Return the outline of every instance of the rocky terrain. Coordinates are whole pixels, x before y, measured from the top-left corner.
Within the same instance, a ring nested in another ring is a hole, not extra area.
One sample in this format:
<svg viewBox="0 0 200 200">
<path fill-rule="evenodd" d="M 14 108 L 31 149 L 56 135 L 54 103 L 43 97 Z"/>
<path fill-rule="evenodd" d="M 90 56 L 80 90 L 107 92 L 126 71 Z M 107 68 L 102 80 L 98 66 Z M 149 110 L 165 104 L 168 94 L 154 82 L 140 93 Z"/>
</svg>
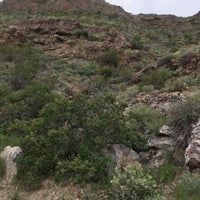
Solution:
<svg viewBox="0 0 200 200">
<path fill-rule="evenodd" d="M 32 200 L 53 199 L 122 199 L 114 186 L 116 179 L 114 171 L 116 167 L 122 171 L 121 176 L 126 175 L 128 166 L 133 166 L 140 170 L 146 169 L 153 181 L 146 188 L 155 191 L 162 191 L 160 197 L 150 195 L 152 199 L 177 199 L 175 187 L 177 178 L 184 176 L 186 170 L 199 174 L 200 162 L 199 152 L 200 138 L 199 118 L 200 114 L 199 88 L 200 84 L 200 34 L 199 30 L 200 18 L 200 13 L 187 18 L 183 18 L 170 15 L 140 15 L 134 16 L 125 12 L 122 8 L 110 5 L 103 0 L 59 0 L 55 1 L 31 0 L 24 1 L 18 0 L 4 0 L 1 4 L 2 16 L 0 26 L 0 137 L 1 142 L 0 176 L 1 180 L 0 193 L 0 199 L 28 199 Z M 141 171 L 143 178 L 147 175 Z M 139 187 L 143 187 L 143 183 L 139 183 Z M 16 163 L 20 172 L 17 173 Z M 132 181 L 139 177 L 135 175 Z M 199 191 L 198 187 L 193 193 Z M 147 197 L 136 197 L 142 199 Z"/>
</svg>

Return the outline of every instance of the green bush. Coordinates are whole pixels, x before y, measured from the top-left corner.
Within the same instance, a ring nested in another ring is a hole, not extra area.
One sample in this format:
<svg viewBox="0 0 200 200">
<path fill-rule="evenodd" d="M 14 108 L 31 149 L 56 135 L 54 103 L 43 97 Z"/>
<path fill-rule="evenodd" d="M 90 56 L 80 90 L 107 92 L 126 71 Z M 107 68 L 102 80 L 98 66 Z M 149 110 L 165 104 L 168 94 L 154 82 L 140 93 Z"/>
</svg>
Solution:
<svg viewBox="0 0 200 200">
<path fill-rule="evenodd" d="M 5 172 L 5 166 L 6 168 L 5 163 L 4 159 L 0 158 L 0 178 L 2 178 L 4 176 Z"/>
<path fill-rule="evenodd" d="M 128 130 L 123 113 L 124 105 L 117 105 L 113 96 L 97 97 L 94 99 L 88 99 L 84 96 L 78 96 L 71 100 L 67 99 L 58 99 L 53 102 L 48 103 L 39 111 L 39 116 L 29 121 L 29 131 L 24 138 L 22 138 L 20 145 L 22 148 L 24 153 L 18 160 L 19 170 L 17 176 L 19 183 L 25 184 L 29 189 L 37 187 L 42 179 L 44 179 L 50 176 L 54 176 L 57 181 L 72 179 L 76 182 L 101 182 L 105 180 L 107 176 L 106 171 L 106 158 L 101 152 L 107 143 L 127 143 L 127 134 Z M 31 183 L 35 184 L 32 187 Z"/>
<path fill-rule="evenodd" d="M 172 76 L 172 72 L 168 69 L 164 68 L 160 68 L 155 71 L 154 71 L 149 74 L 144 75 L 141 79 L 140 86 L 141 87 L 145 85 L 153 85 L 155 89 L 159 89 L 163 88 L 167 80 Z"/>
<path fill-rule="evenodd" d="M 190 76 L 184 76 L 177 78 L 178 77 L 169 80 L 169 81 L 166 82 L 165 87 L 168 91 L 183 91 L 187 89 L 192 86 L 196 86 L 194 85 L 198 84 L 196 79 L 194 77 Z"/>
<path fill-rule="evenodd" d="M 29 46 L 19 47 L 14 47 L 2 46 L 0 49 L 0 58 L 3 65 L 7 65 L 9 70 L 9 74 L 7 78 L 10 85 L 13 90 L 19 90 L 25 87 L 31 83 L 34 77 L 35 77 L 40 65 L 39 62 L 39 58 L 38 51 L 37 51 Z"/>
<path fill-rule="evenodd" d="M 175 186 L 173 196 L 175 200 L 199 200 L 200 194 L 200 176 L 197 174 L 192 174 L 188 172 L 179 177 L 178 179 L 175 183 Z"/>
<path fill-rule="evenodd" d="M 197 122 L 198 119 L 200 114 L 200 94 L 198 93 L 193 95 L 192 95 L 185 100 L 187 101 L 181 102 L 180 102 L 172 107 L 169 116 L 169 124 L 176 130 L 174 135 L 172 136 L 176 139 L 175 140 L 182 138 L 181 140 L 178 140 L 178 144 L 179 148 L 184 149 L 186 148 L 190 139 L 192 129 L 192 125 Z"/>
<path fill-rule="evenodd" d="M 90 35 L 88 31 L 87 30 L 83 30 L 82 29 L 78 30 L 74 33 L 77 39 L 83 38 L 82 37 L 87 39 L 87 37 L 88 39 Z"/>
<path fill-rule="evenodd" d="M 141 37 L 138 35 L 136 36 L 134 36 L 130 42 L 131 42 L 131 47 L 132 49 L 143 50 L 145 47 Z"/>
<path fill-rule="evenodd" d="M 109 78 L 115 74 L 115 69 L 114 69 L 110 66 L 104 66 L 100 68 L 100 73 L 99 71 L 100 75 L 102 75 L 105 79 Z"/>
<path fill-rule="evenodd" d="M 130 144 L 131 142 L 131 147 L 135 150 L 140 151 L 145 149 L 146 142 L 146 138 L 145 134 L 148 132 L 149 136 L 151 134 L 156 134 L 159 129 L 164 122 L 164 121 L 161 115 L 158 111 L 153 110 L 145 105 L 143 104 L 136 104 L 131 108 L 127 114 L 127 125 L 129 129 L 128 136 Z"/>
<path fill-rule="evenodd" d="M 110 182 L 111 183 L 109 195 L 109 199 L 114 200 L 128 200 L 132 199 L 137 200 L 144 200 L 151 197 L 154 197 L 158 192 L 156 188 L 156 183 L 154 179 L 147 173 L 142 169 L 140 169 L 136 168 L 132 166 L 126 169 L 122 172 L 118 170 L 117 169 L 115 174 Z"/>
<path fill-rule="evenodd" d="M 110 65 L 116 67 L 117 67 L 119 60 L 119 55 L 117 51 L 118 50 L 112 49 L 109 50 L 100 55 L 99 60 L 103 65 Z"/>
<path fill-rule="evenodd" d="M 177 168 L 172 161 L 173 158 L 172 157 L 170 154 L 167 154 L 163 164 L 158 167 L 158 168 L 154 170 L 156 171 L 153 171 L 153 176 L 157 183 L 157 184 L 168 183 L 172 182 L 174 179 Z"/>
</svg>

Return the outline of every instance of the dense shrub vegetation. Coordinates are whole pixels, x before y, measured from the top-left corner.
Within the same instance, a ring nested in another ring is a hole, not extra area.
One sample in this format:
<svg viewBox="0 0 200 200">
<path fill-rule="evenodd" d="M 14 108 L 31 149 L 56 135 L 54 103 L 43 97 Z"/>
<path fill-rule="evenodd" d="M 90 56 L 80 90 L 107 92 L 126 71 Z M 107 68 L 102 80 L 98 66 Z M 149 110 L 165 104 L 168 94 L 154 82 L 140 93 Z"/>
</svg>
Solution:
<svg viewBox="0 0 200 200">
<path fill-rule="evenodd" d="M 17 177 L 18 182 L 23 183 L 27 189 L 35 189 L 40 186 L 41 180 L 50 176 L 54 176 L 57 181 L 72 179 L 76 182 L 97 182 L 107 180 L 106 165 L 107 158 L 103 155 L 102 150 L 106 144 L 113 143 L 120 143 L 128 145 L 136 149 L 140 149 L 141 144 L 145 145 L 145 141 L 141 133 L 149 128 L 153 130 L 155 129 L 154 125 L 150 125 L 154 115 L 157 115 L 146 108 L 140 107 L 133 109 L 128 116 L 123 114 L 125 105 L 121 104 L 116 104 L 115 99 L 112 95 L 101 96 L 91 99 L 83 95 L 79 95 L 70 100 L 66 98 L 62 99 L 52 93 L 48 86 L 41 84 L 35 84 L 27 87 L 16 93 L 12 93 L 1 90 L 2 97 L 1 100 L 1 130 L 5 136 L 18 137 L 15 144 L 21 146 L 23 150 L 23 154 L 18 160 L 19 171 Z M 138 125 L 134 127 L 129 125 L 133 122 Z"/>
</svg>

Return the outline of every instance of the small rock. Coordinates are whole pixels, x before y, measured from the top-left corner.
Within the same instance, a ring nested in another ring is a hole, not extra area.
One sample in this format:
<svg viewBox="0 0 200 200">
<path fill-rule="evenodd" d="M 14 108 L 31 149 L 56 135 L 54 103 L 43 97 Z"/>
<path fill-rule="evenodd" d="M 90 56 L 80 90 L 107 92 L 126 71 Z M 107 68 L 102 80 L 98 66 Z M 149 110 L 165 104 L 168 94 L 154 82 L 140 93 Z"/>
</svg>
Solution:
<svg viewBox="0 0 200 200">
<path fill-rule="evenodd" d="M 160 130 L 159 133 L 161 135 L 167 136 L 171 136 L 174 132 L 171 127 L 170 127 L 167 125 L 163 125 Z"/>
</svg>

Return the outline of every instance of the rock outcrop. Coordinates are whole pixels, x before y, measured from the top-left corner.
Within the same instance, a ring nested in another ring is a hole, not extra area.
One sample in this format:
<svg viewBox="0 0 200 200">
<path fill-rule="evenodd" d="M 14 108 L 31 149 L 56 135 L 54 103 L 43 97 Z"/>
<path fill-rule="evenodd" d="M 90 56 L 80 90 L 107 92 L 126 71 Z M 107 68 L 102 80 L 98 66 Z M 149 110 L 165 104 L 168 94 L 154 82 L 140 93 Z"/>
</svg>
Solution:
<svg viewBox="0 0 200 200">
<path fill-rule="evenodd" d="M 186 149 L 185 154 L 185 164 L 191 169 L 193 169 L 200 168 L 200 119 L 197 124 L 194 127 L 191 134 L 191 141 Z"/>
<path fill-rule="evenodd" d="M 143 166 L 139 163 L 139 156 L 136 152 L 129 148 L 123 145 L 118 144 L 114 144 L 112 145 L 108 145 L 106 149 L 104 151 L 106 155 L 107 155 L 109 159 L 108 164 L 108 176 L 110 176 L 113 174 L 114 170 L 117 166 L 118 169 L 123 169 L 128 166 L 130 165 L 134 165 L 138 167 L 139 167 Z"/>
<path fill-rule="evenodd" d="M 7 148 L 6 146 L 2 152 L 1 151 L 0 157 L 2 157 L 5 161 L 6 170 L 5 177 L 6 181 L 8 181 L 9 182 L 17 172 L 17 168 L 15 160 L 18 155 L 22 152 L 22 149 L 18 146 L 13 147 L 9 146 L 7 146 Z"/>
<path fill-rule="evenodd" d="M 172 136 L 174 132 L 172 128 L 166 125 L 163 125 L 160 129 L 159 133 L 157 136 L 153 137 L 148 140 L 147 145 L 148 151 L 146 152 L 141 152 L 140 155 L 140 161 L 152 169 L 156 168 L 163 164 L 166 154 L 166 153 L 174 151 L 175 145 L 174 139 L 170 136 Z"/>
</svg>

